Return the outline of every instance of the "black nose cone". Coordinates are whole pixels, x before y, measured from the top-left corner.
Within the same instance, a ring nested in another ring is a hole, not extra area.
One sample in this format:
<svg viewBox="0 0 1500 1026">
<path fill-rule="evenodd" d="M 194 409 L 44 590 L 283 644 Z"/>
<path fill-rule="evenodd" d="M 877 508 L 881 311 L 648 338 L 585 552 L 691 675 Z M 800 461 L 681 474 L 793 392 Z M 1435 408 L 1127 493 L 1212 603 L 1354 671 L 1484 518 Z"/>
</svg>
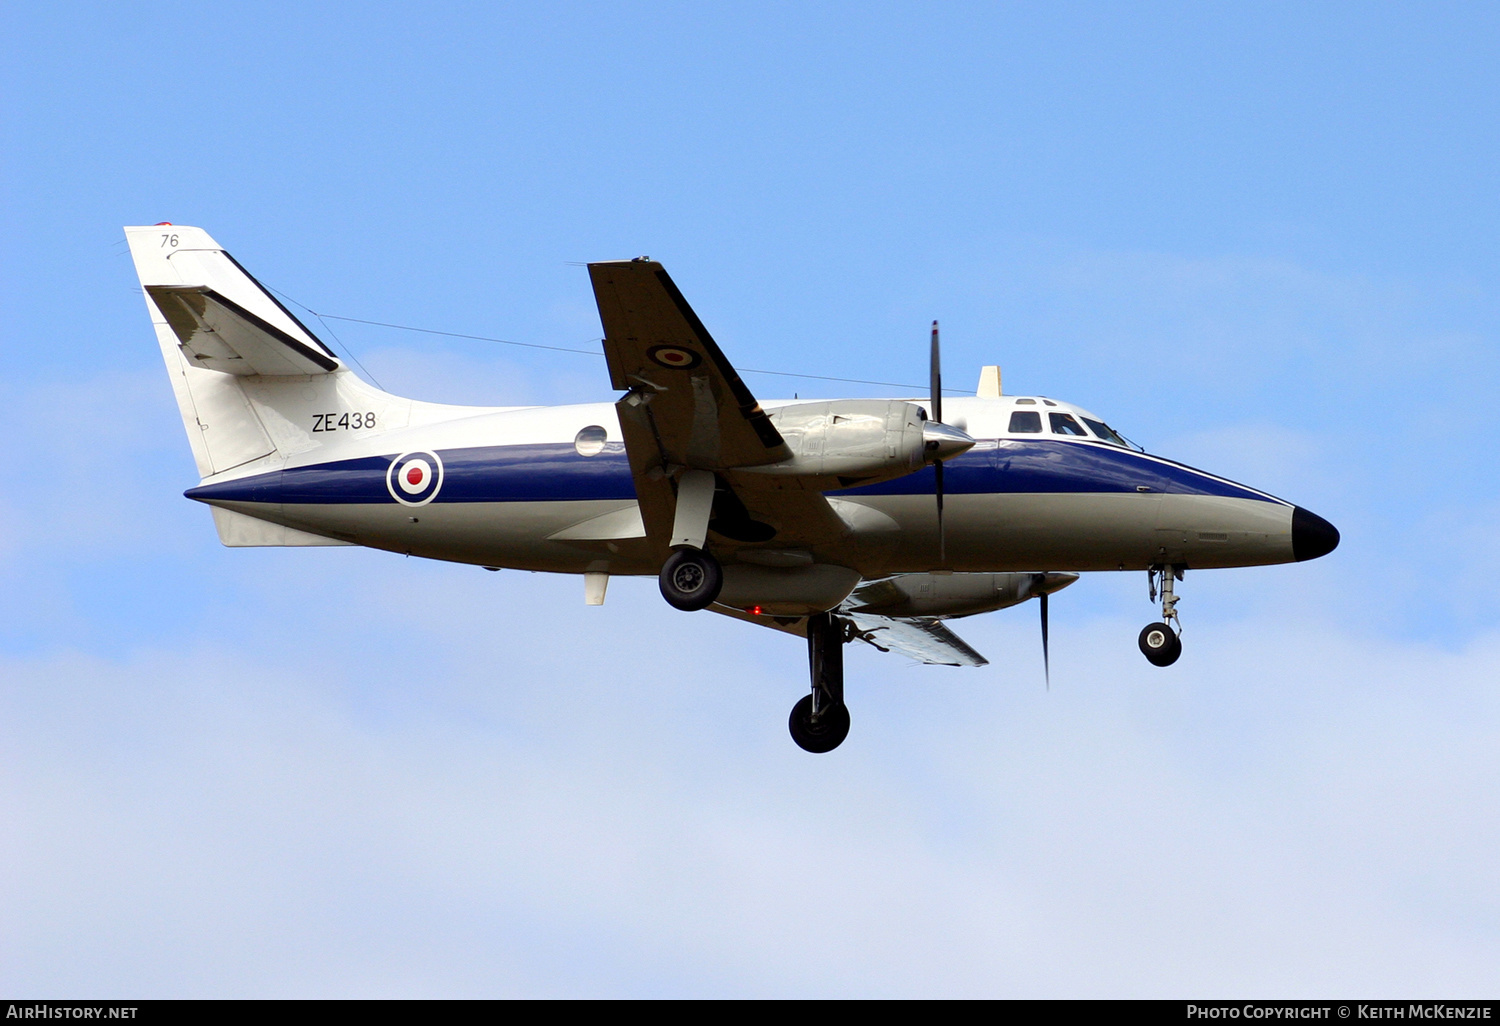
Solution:
<svg viewBox="0 0 1500 1026">
<path fill-rule="evenodd" d="M 1292 524 L 1292 539 L 1294 559 L 1300 561 L 1318 558 L 1334 550 L 1340 542 L 1340 533 L 1331 523 L 1299 506 L 1294 509 Z"/>
</svg>

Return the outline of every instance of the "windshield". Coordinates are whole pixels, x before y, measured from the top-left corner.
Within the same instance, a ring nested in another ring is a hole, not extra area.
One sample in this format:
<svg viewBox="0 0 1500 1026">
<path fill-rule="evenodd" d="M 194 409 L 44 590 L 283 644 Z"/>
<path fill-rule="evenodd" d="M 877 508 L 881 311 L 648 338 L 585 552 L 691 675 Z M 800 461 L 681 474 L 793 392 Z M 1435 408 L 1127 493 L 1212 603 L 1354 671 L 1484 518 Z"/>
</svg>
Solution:
<svg viewBox="0 0 1500 1026">
<path fill-rule="evenodd" d="M 1064 413 L 1052 412 L 1048 414 L 1052 432 L 1056 434 L 1087 437 L 1086 432 L 1071 415 Z"/>
<path fill-rule="evenodd" d="M 1124 447 L 1129 447 L 1128 443 L 1116 432 L 1103 422 L 1084 417 L 1084 421 L 1097 437 L 1107 442 Z"/>
</svg>

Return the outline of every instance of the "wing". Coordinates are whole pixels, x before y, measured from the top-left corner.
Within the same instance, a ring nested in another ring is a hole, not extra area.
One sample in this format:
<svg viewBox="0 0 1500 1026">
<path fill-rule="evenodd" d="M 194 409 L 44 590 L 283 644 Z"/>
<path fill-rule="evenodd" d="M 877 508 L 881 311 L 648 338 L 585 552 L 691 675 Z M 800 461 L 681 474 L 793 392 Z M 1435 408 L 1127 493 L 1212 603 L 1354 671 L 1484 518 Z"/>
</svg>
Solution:
<svg viewBox="0 0 1500 1026">
<path fill-rule="evenodd" d="M 144 287 L 195 365 L 238 375 L 289 375 L 322 374 L 338 369 L 339 363 L 324 350 L 297 338 L 208 287 L 151 285 Z"/>
<path fill-rule="evenodd" d="M 791 450 L 661 265 L 645 259 L 588 265 L 604 332 L 604 348 L 614 388 L 628 390 L 617 409 L 647 536 L 662 545 L 670 535 L 676 501 L 672 478 L 682 467 L 721 473 L 780 462 L 792 456 Z M 711 528 L 726 539 L 720 547 L 769 541 L 809 545 L 841 538 L 846 528 L 823 495 L 780 481 L 731 487 L 721 475 Z"/>
<path fill-rule="evenodd" d="M 961 666 L 985 666 L 988 661 L 938 620 L 930 618 L 893 618 L 861 613 L 841 613 L 854 622 L 860 639 L 883 651 L 895 651 L 924 664 Z M 806 618 L 776 618 L 754 615 L 731 607 L 715 604 L 709 607 L 720 614 L 806 638 Z"/>
<path fill-rule="evenodd" d="M 655 426 L 655 443 L 663 460 L 676 465 L 712 470 L 777 463 L 792 456 L 788 446 L 660 264 L 651 260 L 589 264 L 589 269 L 604 330 L 604 345 L 613 387 L 648 397 Z"/>
<path fill-rule="evenodd" d="M 987 660 L 938 620 L 931 618 L 894 618 L 862 613 L 846 614 L 859 631 L 860 639 L 883 651 L 893 650 L 923 663 L 940 665 L 971 666 L 987 665 Z"/>
</svg>

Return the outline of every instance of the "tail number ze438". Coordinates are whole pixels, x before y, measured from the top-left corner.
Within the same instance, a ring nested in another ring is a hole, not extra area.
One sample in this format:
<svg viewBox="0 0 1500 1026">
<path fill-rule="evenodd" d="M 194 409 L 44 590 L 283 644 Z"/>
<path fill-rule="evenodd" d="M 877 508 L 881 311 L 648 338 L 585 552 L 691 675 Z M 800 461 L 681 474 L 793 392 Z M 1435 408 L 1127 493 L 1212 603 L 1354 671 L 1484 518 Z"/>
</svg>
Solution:
<svg viewBox="0 0 1500 1026">
<path fill-rule="evenodd" d="M 333 432 L 341 430 L 349 430 L 368 429 L 376 427 L 376 414 L 372 412 L 332 413 L 314 414 L 313 433 Z"/>
</svg>

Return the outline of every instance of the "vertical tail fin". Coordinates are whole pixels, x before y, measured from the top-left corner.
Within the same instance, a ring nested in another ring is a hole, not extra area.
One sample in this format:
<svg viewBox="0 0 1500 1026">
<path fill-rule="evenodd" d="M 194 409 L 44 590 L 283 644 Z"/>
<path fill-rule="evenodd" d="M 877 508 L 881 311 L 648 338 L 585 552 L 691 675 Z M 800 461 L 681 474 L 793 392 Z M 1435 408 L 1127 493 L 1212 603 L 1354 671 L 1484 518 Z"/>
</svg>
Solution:
<svg viewBox="0 0 1500 1026">
<path fill-rule="evenodd" d="M 164 224 L 124 229 L 200 475 L 205 478 L 241 468 L 279 452 L 284 457 L 316 447 L 332 437 L 327 426 L 352 423 L 367 433 L 406 426 L 414 406 L 428 407 L 386 393 L 360 380 L 295 316 L 202 229 Z"/>
<path fill-rule="evenodd" d="M 493 410 L 417 402 L 387 393 L 357 378 L 304 324 L 200 228 L 162 224 L 124 229 L 201 479 L 276 471 L 288 460 L 306 459 L 324 446 L 361 448 L 361 440 L 412 426 Z M 242 513 L 215 509 L 221 539 L 227 545 L 326 544 L 311 535 L 270 525 Z"/>
<path fill-rule="evenodd" d="M 256 375 L 325 375 L 341 368 L 336 356 L 201 228 L 164 225 L 125 228 L 126 235 L 201 478 L 217 475 L 274 454 L 278 448 L 239 379 Z"/>
</svg>

